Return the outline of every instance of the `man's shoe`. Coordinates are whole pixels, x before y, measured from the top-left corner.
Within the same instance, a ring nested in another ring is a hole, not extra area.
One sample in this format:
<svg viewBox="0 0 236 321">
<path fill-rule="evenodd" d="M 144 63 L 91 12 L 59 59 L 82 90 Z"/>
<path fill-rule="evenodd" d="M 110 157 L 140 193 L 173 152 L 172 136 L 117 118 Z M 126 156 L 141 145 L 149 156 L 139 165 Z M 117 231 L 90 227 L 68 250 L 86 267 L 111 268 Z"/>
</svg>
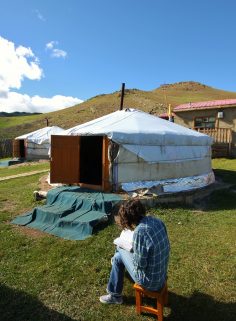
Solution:
<svg viewBox="0 0 236 321">
<path fill-rule="evenodd" d="M 106 304 L 121 304 L 123 303 L 123 299 L 122 296 L 116 296 L 109 294 L 108 295 L 104 295 L 100 297 L 100 302 Z"/>
</svg>

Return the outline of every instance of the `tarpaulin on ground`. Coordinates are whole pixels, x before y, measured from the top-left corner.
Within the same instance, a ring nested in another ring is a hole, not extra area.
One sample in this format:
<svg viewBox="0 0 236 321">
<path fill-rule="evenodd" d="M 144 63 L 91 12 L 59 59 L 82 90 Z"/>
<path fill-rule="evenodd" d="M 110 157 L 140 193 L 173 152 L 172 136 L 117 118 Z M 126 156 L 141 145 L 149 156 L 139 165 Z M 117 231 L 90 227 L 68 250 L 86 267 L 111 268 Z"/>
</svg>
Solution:
<svg viewBox="0 0 236 321">
<path fill-rule="evenodd" d="M 115 194 L 110 194 L 77 187 L 78 186 L 63 186 L 50 190 L 47 195 L 46 205 L 34 208 L 33 210 L 15 218 L 11 223 L 31 227 L 70 240 L 83 240 L 92 234 L 93 227 L 106 218 L 108 214 L 110 214 L 113 206 L 121 200 L 121 197 Z"/>
</svg>

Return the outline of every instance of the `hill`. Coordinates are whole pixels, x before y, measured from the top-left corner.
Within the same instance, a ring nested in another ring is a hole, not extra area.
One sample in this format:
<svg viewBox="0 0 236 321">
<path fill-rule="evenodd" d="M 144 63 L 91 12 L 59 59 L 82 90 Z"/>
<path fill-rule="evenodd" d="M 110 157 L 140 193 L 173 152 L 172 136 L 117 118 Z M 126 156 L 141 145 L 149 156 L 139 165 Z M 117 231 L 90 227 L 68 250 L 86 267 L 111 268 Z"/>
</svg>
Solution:
<svg viewBox="0 0 236 321">
<path fill-rule="evenodd" d="M 18 111 L 10 113 L 4 112 L 0 112 L 0 117 L 7 117 L 24 116 L 37 115 L 41 113 L 34 113 L 20 112 L 16 112 Z"/>
<path fill-rule="evenodd" d="M 119 109 L 120 103 L 120 91 L 109 94 L 102 94 L 91 98 L 81 104 L 58 111 L 44 114 L 26 116 L 8 117 L 0 117 L 0 138 L 13 138 L 19 135 L 33 131 L 46 126 L 46 117 L 49 122 L 49 126 L 56 125 L 66 129 L 115 111 Z M 190 102 L 213 100 L 229 98 L 236 98 L 236 92 L 229 92 L 214 88 L 197 82 L 190 81 L 188 82 L 180 82 L 172 84 L 162 84 L 159 88 L 149 91 L 145 91 L 137 89 L 125 89 L 124 108 L 136 108 L 148 112 L 159 114 L 167 111 L 167 107 L 169 103 L 174 106 L 184 103 Z"/>
</svg>

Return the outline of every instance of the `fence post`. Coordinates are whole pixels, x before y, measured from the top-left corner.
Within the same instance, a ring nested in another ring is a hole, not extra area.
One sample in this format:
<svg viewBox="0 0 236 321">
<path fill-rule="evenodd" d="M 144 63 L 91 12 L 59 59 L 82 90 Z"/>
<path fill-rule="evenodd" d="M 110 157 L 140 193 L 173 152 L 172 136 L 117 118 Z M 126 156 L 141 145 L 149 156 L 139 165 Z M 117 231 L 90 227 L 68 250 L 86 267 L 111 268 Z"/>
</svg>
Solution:
<svg viewBox="0 0 236 321">
<path fill-rule="evenodd" d="M 3 158 L 12 157 L 12 148 L 13 144 L 12 143 L 12 139 L 0 139 L 0 158 Z"/>
</svg>

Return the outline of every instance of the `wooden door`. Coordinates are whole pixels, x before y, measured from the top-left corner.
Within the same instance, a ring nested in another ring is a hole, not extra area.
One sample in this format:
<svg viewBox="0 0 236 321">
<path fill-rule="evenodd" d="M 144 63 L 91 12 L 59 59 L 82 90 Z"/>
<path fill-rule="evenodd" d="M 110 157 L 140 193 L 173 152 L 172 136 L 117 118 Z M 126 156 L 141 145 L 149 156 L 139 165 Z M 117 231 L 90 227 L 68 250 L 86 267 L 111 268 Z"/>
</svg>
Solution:
<svg viewBox="0 0 236 321">
<path fill-rule="evenodd" d="M 17 139 L 13 140 L 13 157 L 22 158 L 26 157 L 25 156 L 25 141 L 22 139 Z"/>
<path fill-rule="evenodd" d="M 80 136 L 71 136 L 55 135 L 51 135 L 51 147 L 50 170 L 50 182 L 53 183 L 74 184 L 79 183 L 80 175 L 79 176 L 80 168 Z"/>
<path fill-rule="evenodd" d="M 20 156 L 20 147 L 19 140 L 13 140 L 13 157 L 15 157 L 19 158 Z"/>
</svg>

